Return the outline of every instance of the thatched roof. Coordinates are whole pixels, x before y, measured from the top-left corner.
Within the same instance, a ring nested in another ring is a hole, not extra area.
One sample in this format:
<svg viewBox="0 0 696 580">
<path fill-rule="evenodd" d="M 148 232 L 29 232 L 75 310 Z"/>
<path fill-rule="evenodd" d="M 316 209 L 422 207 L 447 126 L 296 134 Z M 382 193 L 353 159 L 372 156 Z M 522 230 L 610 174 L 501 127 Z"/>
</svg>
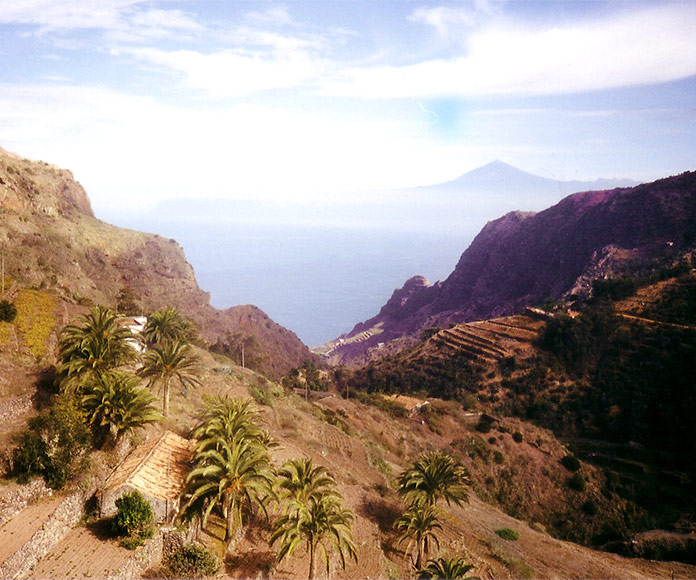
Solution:
<svg viewBox="0 0 696 580">
<path fill-rule="evenodd" d="M 185 439 L 169 431 L 165 431 L 161 436 L 143 444 L 133 451 L 111 474 L 106 480 L 103 492 L 107 493 L 128 484 L 139 491 L 144 495 L 164 500 L 172 500 L 178 498 L 183 488 L 185 478 L 190 469 L 189 463 L 195 442 Z"/>
</svg>

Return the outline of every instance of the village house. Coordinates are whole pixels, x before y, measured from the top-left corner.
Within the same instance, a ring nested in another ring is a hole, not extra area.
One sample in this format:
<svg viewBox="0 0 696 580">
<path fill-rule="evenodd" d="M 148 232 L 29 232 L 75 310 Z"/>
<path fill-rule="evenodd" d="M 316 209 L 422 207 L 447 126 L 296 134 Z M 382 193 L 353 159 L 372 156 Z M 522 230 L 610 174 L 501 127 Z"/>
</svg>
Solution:
<svg viewBox="0 0 696 580">
<path fill-rule="evenodd" d="M 99 511 L 102 517 L 111 517 L 118 511 L 114 502 L 124 494 L 137 489 L 151 505 L 155 519 L 160 522 L 171 522 L 177 514 L 179 507 L 179 499 L 184 486 L 185 479 L 191 467 L 190 460 L 195 441 L 187 440 L 170 431 L 166 431 L 159 436 L 142 444 L 130 453 L 115 469 L 108 477 L 103 488 L 98 494 Z"/>
</svg>

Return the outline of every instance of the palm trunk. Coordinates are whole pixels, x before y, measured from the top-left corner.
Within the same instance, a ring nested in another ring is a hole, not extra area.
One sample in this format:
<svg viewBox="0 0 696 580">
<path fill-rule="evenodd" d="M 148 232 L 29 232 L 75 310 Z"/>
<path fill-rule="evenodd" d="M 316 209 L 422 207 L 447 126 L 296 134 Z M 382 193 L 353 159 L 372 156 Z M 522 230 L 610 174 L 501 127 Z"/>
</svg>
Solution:
<svg viewBox="0 0 696 580">
<path fill-rule="evenodd" d="M 227 504 L 226 517 L 226 543 L 228 551 L 233 538 L 233 534 L 235 530 L 235 517 L 234 502 L 230 500 Z"/>
<path fill-rule="evenodd" d="M 168 379 L 164 381 L 163 390 L 163 415 L 165 418 L 168 417 L 169 409 L 169 401 L 170 387 Z"/>
<path fill-rule="evenodd" d="M 314 555 L 315 547 L 313 542 L 309 542 L 309 548 L 310 564 L 309 571 L 308 580 L 312 580 L 314 576 Z"/>
<path fill-rule="evenodd" d="M 417 550 L 415 566 L 416 570 L 420 570 L 421 568 L 423 545 L 422 541 L 419 539 L 417 542 Z"/>
</svg>

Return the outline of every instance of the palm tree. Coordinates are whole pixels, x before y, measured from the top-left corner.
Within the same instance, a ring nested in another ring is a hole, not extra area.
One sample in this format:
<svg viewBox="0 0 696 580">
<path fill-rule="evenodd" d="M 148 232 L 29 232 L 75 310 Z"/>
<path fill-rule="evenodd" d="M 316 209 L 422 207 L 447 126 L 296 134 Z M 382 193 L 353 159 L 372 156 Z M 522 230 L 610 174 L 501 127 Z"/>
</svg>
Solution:
<svg viewBox="0 0 696 580">
<path fill-rule="evenodd" d="M 448 505 L 452 502 L 458 505 L 468 500 L 468 489 L 470 482 L 467 469 L 447 454 L 441 451 L 435 451 L 422 455 L 398 477 L 398 493 L 407 503 L 425 505 L 435 505 L 441 498 L 445 499 Z"/>
<path fill-rule="evenodd" d="M 176 308 L 172 307 L 166 307 L 149 314 L 143 333 L 145 339 L 149 345 L 161 344 L 165 341 L 170 340 L 180 340 L 186 343 L 190 328 L 190 324 L 188 320 L 182 316 Z"/>
<path fill-rule="evenodd" d="M 105 444 L 110 438 L 116 445 L 123 435 L 136 429 L 162 420 L 162 416 L 153 405 L 155 398 L 149 391 L 139 386 L 139 381 L 135 376 L 120 372 L 110 372 L 99 375 L 89 384 L 84 388 L 80 401 L 82 407 L 89 419 L 90 424 L 97 435 L 97 439 Z"/>
<path fill-rule="evenodd" d="M 237 530 L 243 522 L 243 515 L 255 503 L 263 506 L 271 485 L 268 451 L 256 439 L 243 437 L 230 440 L 220 436 L 214 436 L 214 444 L 201 441 L 194 452 L 194 468 L 186 478 L 182 514 L 191 516 L 202 514 L 202 525 L 205 526 L 210 515 L 215 509 L 224 518 L 226 531 L 225 538 L 229 548 Z"/>
<path fill-rule="evenodd" d="M 323 494 L 310 497 L 306 504 L 290 511 L 276 520 L 270 542 L 271 546 L 280 541 L 280 547 L 277 558 L 280 563 L 286 556 L 291 556 L 298 547 L 304 544 L 309 555 L 309 566 L 308 579 L 312 580 L 314 576 L 316 553 L 320 552 L 326 568 L 327 577 L 330 573 L 330 561 L 332 553 L 338 554 L 342 567 L 346 568 L 346 555 L 357 562 L 357 556 L 353 540 L 352 529 L 353 515 L 351 511 L 342 507 L 342 498 L 337 494 Z"/>
<path fill-rule="evenodd" d="M 405 513 L 395 522 L 394 526 L 397 530 L 402 532 L 399 541 L 399 545 L 406 541 L 414 548 L 415 558 L 412 563 L 416 570 L 420 570 L 423 556 L 427 557 L 430 547 L 433 542 L 439 547 L 439 541 L 435 532 L 442 529 L 439 520 L 439 510 L 433 505 L 413 503 Z"/>
<path fill-rule="evenodd" d="M 463 557 L 455 558 L 447 558 L 441 557 L 436 559 L 430 559 L 424 568 L 419 571 L 419 578 L 438 579 L 446 580 L 455 579 L 463 579 L 466 575 L 474 566 L 466 562 Z"/>
<path fill-rule="evenodd" d="M 128 328 L 119 324 L 118 316 L 108 308 L 98 306 L 92 308 L 89 313 L 82 317 L 82 324 L 66 326 L 61 333 L 59 344 L 59 363 L 58 376 L 63 389 L 74 390 L 81 380 L 113 369 L 137 359 L 138 353 L 132 345 L 136 338 Z"/>
<path fill-rule="evenodd" d="M 221 437 L 231 441 L 238 438 L 252 438 L 264 441 L 265 434 L 258 425 L 258 415 L 252 406 L 252 399 L 239 399 L 216 396 L 203 396 L 204 406 L 199 416 L 199 422 L 193 433 L 193 437 L 201 442 L 204 447 L 214 443 L 217 437 Z"/>
<path fill-rule="evenodd" d="M 335 488 L 335 481 L 323 466 L 313 466 L 312 458 L 288 460 L 278 472 L 274 488 L 277 500 L 286 502 L 285 513 L 295 510 L 307 505 L 311 498 L 317 498 L 323 495 L 337 495 Z"/>
<path fill-rule="evenodd" d="M 167 418 L 169 410 L 170 383 L 175 379 L 182 385 L 189 383 L 200 385 L 198 378 L 200 371 L 198 358 L 189 344 L 176 340 L 164 342 L 149 350 L 144 357 L 143 365 L 138 371 L 138 375 L 149 380 L 148 385 L 152 387 L 158 384 L 163 393 L 163 414 Z"/>
<path fill-rule="evenodd" d="M 236 531 L 243 522 L 243 514 L 257 504 L 264 507 L 271 488 L 271 478 L 267 445 L 268 435 L 257 424 L 257 414 L 251 406 L 251 400 L 231 399 L 224 397 L 206 397 L 193 436 L 198 442 L 194 451 L 194 467 L 186 481 L 181 513 L 183 517 L 192 517 L 202 513 L 203 527 L 213 511 L 220 513 L 225 521 L 228 547 Z"/>
</svg>

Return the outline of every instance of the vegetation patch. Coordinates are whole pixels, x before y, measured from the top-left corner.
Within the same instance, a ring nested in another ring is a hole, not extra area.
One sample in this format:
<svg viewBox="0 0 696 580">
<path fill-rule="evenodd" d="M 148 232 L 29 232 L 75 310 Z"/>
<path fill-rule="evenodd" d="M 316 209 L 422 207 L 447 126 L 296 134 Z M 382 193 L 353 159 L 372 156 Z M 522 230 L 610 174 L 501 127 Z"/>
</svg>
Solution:
<svg viewBox="0 0 696 580">
<path fill-rule="evenodd" d="M 15 318 L 17 314 L 17 310 L 14 304 L 6 300 L 0 300 L 0 322 L 12 322 Z"/>
<path fill-rule="evenodd" d="M 587 483 L 584 476 L 578 471 L 566 480 L 566 485 L 571 489 L 575 491 L 581 492 L 585 491 Z"/>
<path fill-rule="evenodd" d="M 169 577 L 180 578 L 197 578 L 210 576 L 216 573 L 220 567 L 220 563 L 216 556 L 201 545 L 193 543 L 194 544 L 186 544 L 179 548 L 168 553 L 165 557 L 164 562 L 169 572 Z"/>
<path fill-rule="evenodd" d="M 48 340 L 56 326 L 55 312 L 57 303 L 55 297 L 37 290 L 23 289 L 20 293 L 15 303 L 17 314 L 15 322 L 25 345 L 34 356 L 39 359 L 48 354 Z"/>
<path fill-rule="evenodd" d="M 510 541 L 517 541 L 519 538 L 519 533 L 516 531 L 509 528 L 501 528 L 494 531 L 501 538 Z"/>
<path fill-rule="evenodd" d="M 568 471 L 575 472 L 580 469 L 580 463 L 578 459 L 572 455 L 567 455 L 562 458 L 561 463 Z"/>
<path fill-rule="evenodd" d="M 265 406 L 273 406 L 276 399 L 280 398 L 283 394 L 282 388 L 267 382 L 259 381 L 255 384 L 248 385 L 248 391 L 250 395 L 257 404 Z"/>
<path fill-rule="evenodd" d="M 85 416 L 74 397 L 63 394 L 58 396 L 53 405 L 38 416 L 30 420 L 28 428 L 19 435 L 19 445 L 13 456 L 13 473 L 20 483 L 25 483 L 35 475 L 41 475 L 49 486 L 54 489 L 62 489 L 69 479 L 86 469 L 86 452 L 89 447 L 90 435 Z"/>
<path fill-rule="evenodd" d="M 111 527 L 114 534 L 118 536 L 125 536 L 121 542 L 121 546 L 132 550 L 143 544 L 145 539 L 152 537 L 154 533 L 154 517 L 150 503 L 145 499 L 139 491 L 135 490 L 125 494 L 116 500 L 117 513 L 111 522 Z"/>
</svg>

